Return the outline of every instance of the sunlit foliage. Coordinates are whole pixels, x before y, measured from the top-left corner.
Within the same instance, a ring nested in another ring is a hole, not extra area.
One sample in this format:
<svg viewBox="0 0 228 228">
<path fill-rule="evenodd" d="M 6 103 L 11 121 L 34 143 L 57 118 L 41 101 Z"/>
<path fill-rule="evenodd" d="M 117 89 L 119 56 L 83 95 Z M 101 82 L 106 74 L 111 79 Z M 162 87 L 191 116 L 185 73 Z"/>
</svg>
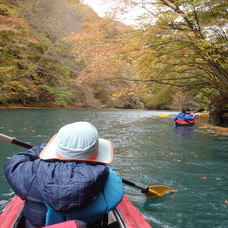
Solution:
<svg viewBox="0 0 228 228">
<path fill-rule="evenodd" d="M 227 1 L 223 0 L 158 0 L 150 1 L 126 0 L 117 1 L 117 7 L 136 7 L 144 9 L 143 20 L 144 23 L 137 29 L 141 31 L 141 39 L 143 40 L 144 48 L 140 56 L 137 60 L 139 69 L 138 76 L 145 82 L 163 83 L 167 85 L 175 86 L 178 90 L 194 92 L 196 97 L 200 97 L 205 96 L 214 107 L 222 109 L 227 106 L 228 94 L 228 84 L 227 43 L 228 39 L 227 34 Z"/>
<path fill-rule="evenodd" d="M 70 48 L 60 40 L 57 40 L 41 31 L 39 32 L 31 26 L 26 17 L 22 16 L 26 12 L 22 10 L 24 6 L 20 4 L 20 1 L 6 1 L 1 5 L 0 16 L 0 86 L 1 90 L 0 99 L 0 104 L 12 104 L 35 105 L 46 105 L 50 106 L 57 105 L 63 105 L 72 104 L 75 93 L 75 87 L 72 83 L 72 72 L 70 68 L 68 68 L 61 63 L 66 63 L 68 58 L 66 50 Z M 61 59 L 61 55 L 65 55 L 65 59 Z"/>
</svg>

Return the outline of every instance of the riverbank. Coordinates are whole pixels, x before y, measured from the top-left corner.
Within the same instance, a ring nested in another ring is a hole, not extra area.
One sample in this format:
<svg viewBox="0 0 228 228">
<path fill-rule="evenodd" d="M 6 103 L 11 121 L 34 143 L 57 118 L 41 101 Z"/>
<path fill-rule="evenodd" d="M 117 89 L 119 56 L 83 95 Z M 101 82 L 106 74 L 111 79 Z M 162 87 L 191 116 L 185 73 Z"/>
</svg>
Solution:
<svg viewBox="0 0 228 228">
<path fill-rule="evenodd" d="M 28 106 L 14 105 L 7 105 L 3 106 L 5 105 L 0 105 L 0 109 L 37 109 L 46 108 L 50 108 L 46 106 Z"/>
<path fill-rule="evenodd" d="M 214 126 L 208 123 L 202 123 L 198 124 L 198 131 L 200 132 L 218 135 L 228 136 L 228 127 L 226 127 Z"/>
<path fill-rule="evenodd" d="M 86 107 L 70 106 L 40 106 L 42 105 L 38 106 L 29 106 L 13 105 L 8 105 L 4 106 L 2 105 L 1 104 L 0 109 L 106 109 L 104 108 L 98 108 Z M 113 109 L 115 108 L 110 108 L 110 110 Z"/>
</svg>

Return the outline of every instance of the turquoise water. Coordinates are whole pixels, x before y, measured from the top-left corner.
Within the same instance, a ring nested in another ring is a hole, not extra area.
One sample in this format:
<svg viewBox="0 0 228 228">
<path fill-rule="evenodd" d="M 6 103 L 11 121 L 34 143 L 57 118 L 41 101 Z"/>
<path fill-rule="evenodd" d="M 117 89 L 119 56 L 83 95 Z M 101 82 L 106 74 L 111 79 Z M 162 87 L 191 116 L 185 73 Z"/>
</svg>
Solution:
<svg viewBox="0 0 228 228">
<path fill-rule="evenodd" d="M 173 127 L 171 121 L 171 117 L 166 118 L 158 117 L 158 112 L 148 111 L 133 111 L 127 110 L 121 111 L 105 110 L 66 110 L 30 109 L 26 110 L 12 109 L 8 110 L 0 109 L 0 116 L 1 121 L 0 128 L 0 133 L 6 134 L 35 145 L 45 142 L 63 125 L 76 121 L 90 121 L 97 127 L 100 137 L 109 139 L 114 143 L 115 157 L 112 165 L 119 173 L 124 178 L 142 186 L 162 184 L 174 187 L 179 192 L 159 199 L 148 199 L 138 190 L 125 185 L 125 192 L 128 197 L 133 203 L 143 214 L 150 223 L 156 228 L 168 228 L 217 227 L 219 228 L 228 227 L 228 206 L 225 202 L 228 198 L 228 137 L 201 133 L 197 131 L 197 125 L 191 128 Z M 1 180 L 0 197 L 0 210 L 2 210 L 13 194 L 5 179 L 2 168 L 7 159 L 15 153 L 24 150 L 17 146 L 4 142 L 0 142 L 0 161 L 1 165 L 0 176 Z"/>
</svg>

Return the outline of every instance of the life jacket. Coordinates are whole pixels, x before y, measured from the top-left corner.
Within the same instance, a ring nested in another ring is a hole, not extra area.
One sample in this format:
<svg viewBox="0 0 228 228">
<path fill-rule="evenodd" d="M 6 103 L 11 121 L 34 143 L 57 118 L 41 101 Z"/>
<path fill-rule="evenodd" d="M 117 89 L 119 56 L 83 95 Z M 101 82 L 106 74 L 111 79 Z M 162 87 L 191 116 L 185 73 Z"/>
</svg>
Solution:
<svg viewBox="0 0 228 228">
<path fill-rule="evenodd" d="M 116 206 L 122 199 L 124 191 L 123 186 L 122 180 L 121 179 L 115 171 L 110 168 L 109 169 L 109 174 L 103 190 L 98 196 L 95 200 L 85 207 L 76 210 L 72 212 L 58 212 L 53 209 L 48 205 L 46 203 L 47 209 L 45 226 L 50 225 L 74 219 L 82 221 L 86 223 L 86 224 L 90 224 L 100 219 L 111 210 L 116 207 Z"/>
<path fill-rule="evenodd" d="M 177 120 L 187 121 L 185 118 L 186 113 L 185 115 L 185 113 L 181 113 L 181 115 L 180 113 Z"/>
</svg>

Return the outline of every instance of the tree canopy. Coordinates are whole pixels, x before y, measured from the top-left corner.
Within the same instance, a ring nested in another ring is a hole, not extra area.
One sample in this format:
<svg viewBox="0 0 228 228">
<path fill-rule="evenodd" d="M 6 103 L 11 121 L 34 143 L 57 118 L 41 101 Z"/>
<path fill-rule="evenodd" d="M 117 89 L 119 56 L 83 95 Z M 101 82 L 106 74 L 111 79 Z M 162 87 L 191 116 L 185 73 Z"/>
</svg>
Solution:
<svg viewBox="0 0 228 228">
<path fill-rule="evenodd" d="M 151 83 L 151 89 L 154 89 L 153 83 L 164 84 L 168 86 L 174 86 L 179 91 L 188 91 L 193 94 L 202 101 L 205 96 L 209 104 L 217 106 L 226 106 L 228 97 L 228 86 L 227 43 L 228 39 L 227 34 L 227 23 L 228 16 L 227 5 L 227 1 L 223 0 L 159 0 L 149 1 L 125 0 L 117 1 L 117 6 L 126 8 L 131 6 L 144 9 L 143 20 L 136 32 L 137 36 L 140 36 L 143 47 L 139 56 L 136 60 L 138 65 L 137 77 L 144 82 Z"/>
</svg>

